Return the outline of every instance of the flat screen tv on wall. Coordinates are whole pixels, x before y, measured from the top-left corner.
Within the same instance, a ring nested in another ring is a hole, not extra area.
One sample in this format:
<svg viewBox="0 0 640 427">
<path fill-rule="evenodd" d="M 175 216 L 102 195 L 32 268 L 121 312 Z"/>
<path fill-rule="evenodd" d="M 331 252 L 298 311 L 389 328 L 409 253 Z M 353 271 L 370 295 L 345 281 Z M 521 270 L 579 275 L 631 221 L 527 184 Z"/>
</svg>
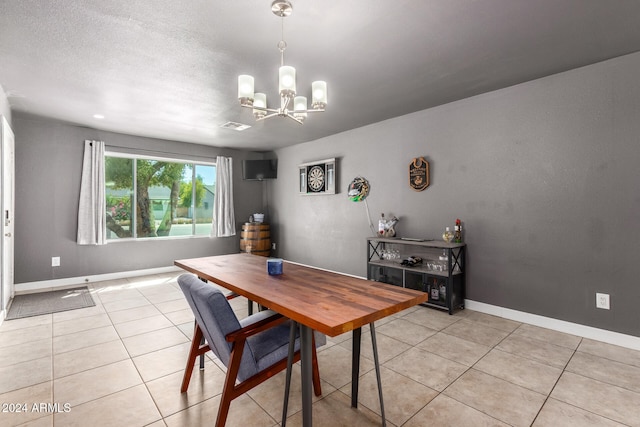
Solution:
<svg viewBox="0 0 640 427">
<path fill-rule="evenodd" d="M 271 160 L 244 160 L 242 165 L 243 180 L 256 180 L 277 179 L 277 159 L 273 159 Z"/>
</svg>

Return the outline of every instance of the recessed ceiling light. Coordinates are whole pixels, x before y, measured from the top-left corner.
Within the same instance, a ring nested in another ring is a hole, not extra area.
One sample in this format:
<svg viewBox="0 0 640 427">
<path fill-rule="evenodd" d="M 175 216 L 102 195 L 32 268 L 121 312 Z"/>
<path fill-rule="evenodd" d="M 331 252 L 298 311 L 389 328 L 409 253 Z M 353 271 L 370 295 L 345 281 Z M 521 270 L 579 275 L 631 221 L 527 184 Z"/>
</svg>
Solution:
<svg viewBox="0 0 640 427">
<path fill-rule="evenodd" d="M 219 126 L 226 129 L 230 129 L 238 131 L 242 131 L 247 129 L 251 127 L 250 125 L 243 124 L 235 122 L 229 121 Z"/>
<path fill-rule="evenodd" d="M 92 116 L 96 119 L 104 119 L 105 117 L 104 115 L 100 114 L 95 114 Z"/>
</svg>

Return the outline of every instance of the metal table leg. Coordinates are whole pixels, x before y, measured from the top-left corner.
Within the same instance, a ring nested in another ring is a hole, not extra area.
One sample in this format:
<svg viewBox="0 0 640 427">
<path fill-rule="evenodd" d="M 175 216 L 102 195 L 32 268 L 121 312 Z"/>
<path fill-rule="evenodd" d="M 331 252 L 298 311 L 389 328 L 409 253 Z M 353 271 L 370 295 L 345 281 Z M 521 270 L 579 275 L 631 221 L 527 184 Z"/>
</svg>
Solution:
<svg viewBox="0 0 640 427">
<path fill-rule="evenodd" d="M 199 355 L 199 368 L 200 370 L 204 370 L 205 366 L 205 355 L 204 353 Z M 202 337 L 199 344 L 201 346 L 205 344 L 205 339 L 203 335 Z M 197 326 L 197 321 L 194 320 L 194 335 L 195 333 L 195 329 L 198 325 Z"/>
<path fill-rule="evenodd" d="M 352 378 L 351 401 L 351 406 L 357 409 L 358 403 L 359 373 L 361 342 L 361 328 L 353 330 L 352 364 Z M 382 422 L 382 426 L 386 427 L 386 419 L 383 398 L 381 378 L 376 336 L 374 323 L 370 323 L 370 327 L 376 375 L 381 412 Z"/>
<path fill-rule="evenodd" d="M 313 330 L 305 325 L 300 324 L 300 336 L 301 358 L 302 386 L 302 395 L 303 427 L 312 427 L 312 389 L 313 385 L 312 374 L 312 350 L 313 340 L 312 338 Z"/>
<path fill-rule="evenodd" d="M 358 404 L 357 399 L 358 395 L 359 381 L 359 375 L 361 340 L 361 328 L 353 329 L 352 337 L 353 341 L 352 346 L 352 377 L 351 400 L 351 407 L 357 408 Z"/>
<path fill-rule="evenodd" d="M 295 349 L 296 330 L 298 326 L 297 322 L 290 320 L 290 328 L 289 343 L 287 364 L 286 373 L 285 391 L 283 409 L 281 427 L 286 427 L 286 422 L 289 396 L 291 379 L 293 359 L 294 359 Z"/>
<path fill-rule="evenodd" d="M 205 367 L 205 355 L 201 354 L 199 358 L 199 369 L 204 371 Z M 200 280 L 205 283 L 208 283 L 207 279 L 198 276 L 199 280 Z M 205 341 L 204 334 L 202 338 L 201 337 L 200 345 L 204 345 Z M 197 321 L 194 320 L 194 325 L 197 326 Z"/>
<path fill-rule="evenodd" d="M 374 359 L 378 389 L 379 398 L 381 411 L 382 422 L 382 426 L 386 427 L 386 421 L 384 405 L 383 398 L 381 378 L 379 361 L 377 347 L 376 335 L 375 330 L 374 323 L 370 323 L 370 326 L 372 342 Z"/>
</svg>

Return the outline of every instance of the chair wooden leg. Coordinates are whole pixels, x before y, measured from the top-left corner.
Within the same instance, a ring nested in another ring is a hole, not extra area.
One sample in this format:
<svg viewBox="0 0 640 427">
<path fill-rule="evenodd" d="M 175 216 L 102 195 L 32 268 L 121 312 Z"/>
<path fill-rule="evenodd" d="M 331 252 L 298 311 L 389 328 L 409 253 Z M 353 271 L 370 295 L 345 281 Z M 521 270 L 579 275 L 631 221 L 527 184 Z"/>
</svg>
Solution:
<svg viewBox="0 0 640 427">
<path fill-rule="evenodd" d="M 236 386 L 236 381 L 245 344 L 245 340 L 239 340 L 234 343 L 231 353 L 220 403 L 215 426 L 218 427 L 224 427 L 227 419 L 231 403 L 234 399 L 260 383 L 286 368 L 286 359 L 274 366 L 279 366 L 266 374 L 268 375 L 257 375 Z M 205 353 L 210 350 L 209 345 L 200 345 L 203 335 L 202 331 L 196 323 L 196 325 L 182 383 L 181 392 L 185 392 L 188 388 L 193 369 L 198 356 Z M 322 395 L 317 355 L 315 344 L 315 337 L 312 333 L 312 380 L 315 396 L 321 396 Z M 300 355 L 299 351 L 295 356 L 294 361 L 299 360 Z"/>
<path fill-rule="evenodd" d="M 233 344 L 233 347 L 231 351 L 230 359 L 225 379 L 225 382 L 221 398 L 215 426 L 218 427 L 224 427 L 225 425 L 230 407 L 231 401 L 236 398 L 239 394 L 236 389 L 235 385 L 245 344 L 244 340 L 239 340 Z"/>
<path fill-rule="evenodd" d="M 231 399 L 228 394 L 223 391 L 217 415 L 215 427 L 224 427 L 226 423 L 226 420 L 228 416 L 229 408 L 230 410 Z"/>
</svg>

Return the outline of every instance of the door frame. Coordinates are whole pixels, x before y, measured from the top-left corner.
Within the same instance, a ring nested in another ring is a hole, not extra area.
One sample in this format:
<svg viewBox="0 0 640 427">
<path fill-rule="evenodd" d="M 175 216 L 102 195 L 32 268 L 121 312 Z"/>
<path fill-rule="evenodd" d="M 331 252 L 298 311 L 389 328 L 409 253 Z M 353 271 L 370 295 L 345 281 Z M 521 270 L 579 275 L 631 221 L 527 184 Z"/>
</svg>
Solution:
<svg viewBox="0 0 640 427">
<path fill-rule="evenodd" d="M 0 315 L 0 323 L 6 316 L 9 304 L 15 293 L 14 280 L 14 226 L 15 194 L 15 136 L 6 118 L 0 114 L 0 186 L 2 191 L 0 199 L 0 212 L 2 217 L 0 221 Z"/>
</svg>

